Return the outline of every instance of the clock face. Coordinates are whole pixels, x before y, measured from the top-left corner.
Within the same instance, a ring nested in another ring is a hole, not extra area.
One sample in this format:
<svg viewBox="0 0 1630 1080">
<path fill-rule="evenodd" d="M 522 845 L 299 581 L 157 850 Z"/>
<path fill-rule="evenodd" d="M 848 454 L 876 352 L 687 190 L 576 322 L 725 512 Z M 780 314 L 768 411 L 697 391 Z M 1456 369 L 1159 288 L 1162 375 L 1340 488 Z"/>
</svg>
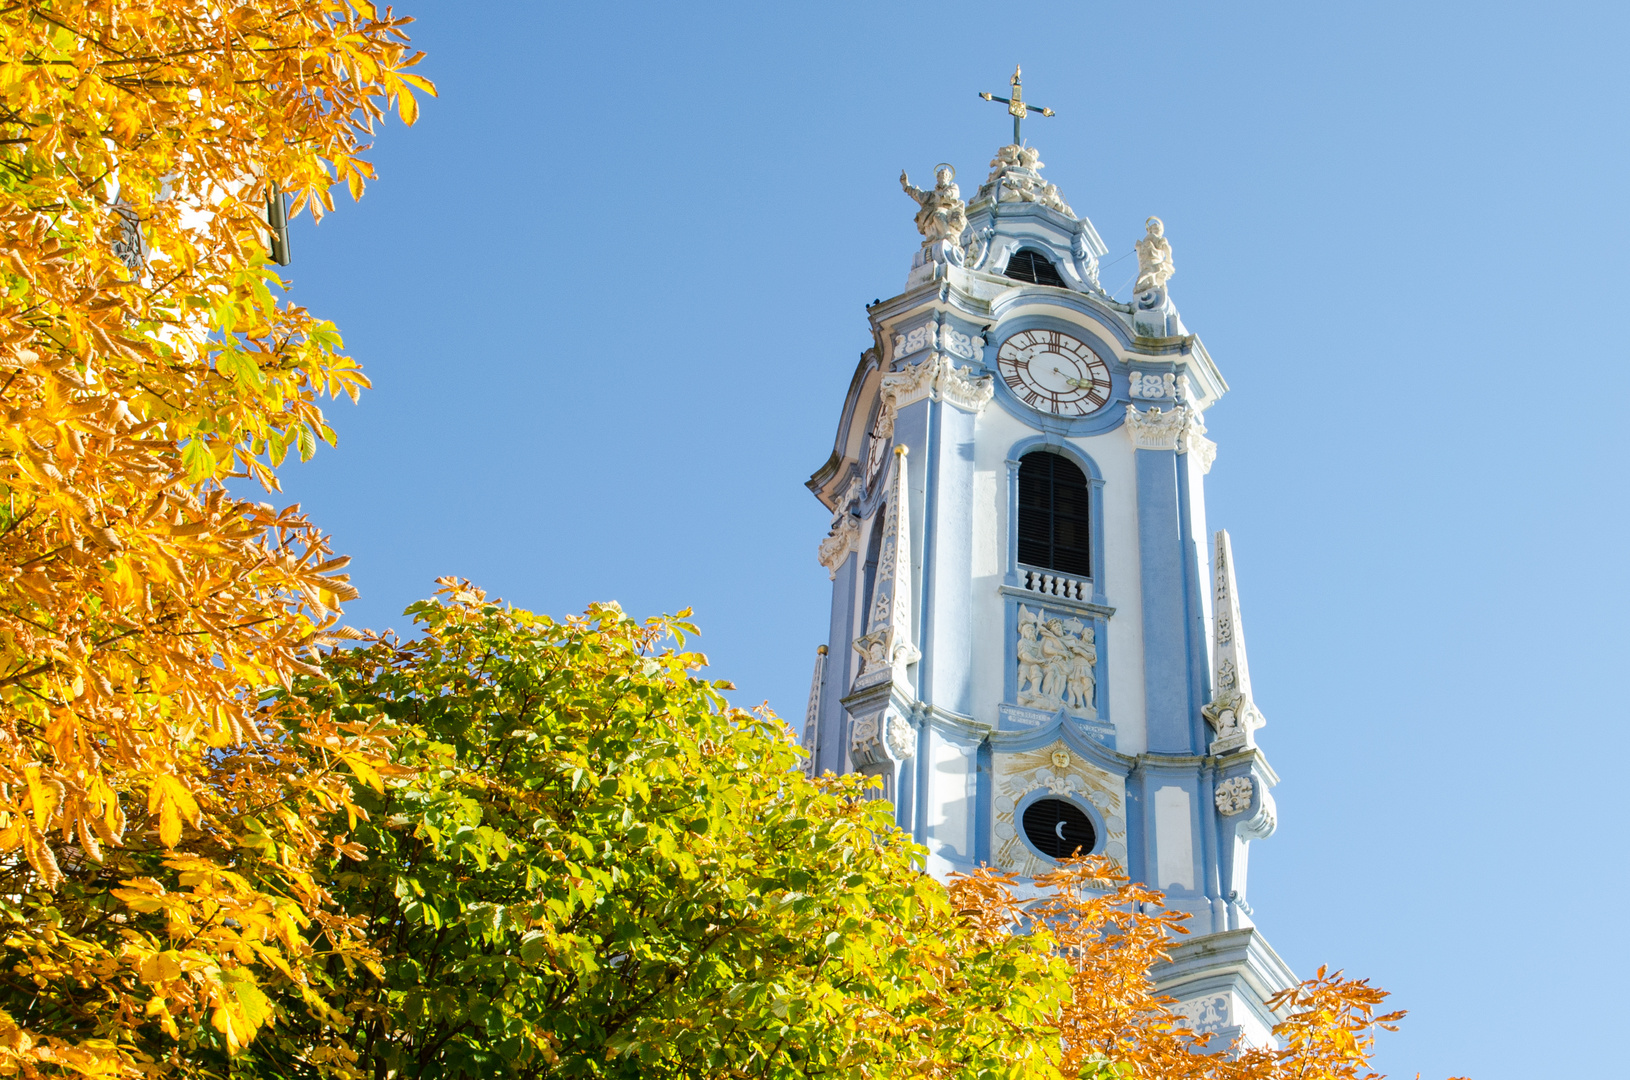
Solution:
<svg viewBox="0 0 1630 1080">
<path fill-rule="evenodd" d="M 1087 416 L 1108 403 L 1111 387 L 1111 374 L 1107 364 L 1086 344 L 1068 335 L 1056 331 L 1039 329 L 1022 331 L 1007 339 L 998 352 L 997 365 L 1003 379 L 1018 397 L 1034 408 L 1063 416 Z"/>
</svg>

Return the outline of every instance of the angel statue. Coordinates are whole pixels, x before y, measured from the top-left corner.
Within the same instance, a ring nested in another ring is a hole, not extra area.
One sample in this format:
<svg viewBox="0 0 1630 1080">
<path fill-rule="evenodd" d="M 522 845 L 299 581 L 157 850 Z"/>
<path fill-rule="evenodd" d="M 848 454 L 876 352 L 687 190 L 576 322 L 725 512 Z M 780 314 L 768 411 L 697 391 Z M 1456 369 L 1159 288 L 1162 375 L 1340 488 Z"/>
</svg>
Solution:
<svg viewBox="0 0 1630 1080">
<path fill-rule="evenodd" d="M 966 206 L 954 181 L 955 171 L 949 164 L 940 164 L 936 170 L 936 186 L 930 191 L 910 185 L 907 174 L 903 169 L 900 179 L 903 190 L 918 203 L 920 209 L 915 218 L 916 225 L 926 242 L 944 240 L 956 245 L 967 225 Z"/>
<path fill-rule="evenodd" d="M 1174 273 L 1171 244 L 1163 235 L 1163 222 L 1157 217 L 1149 217 L 1147 221 L 1146 236 L 1135 244 L 1139 265 L 1139 273 L 1134 289 L 1135 294 L 1161 288 Z"/>
</svg>

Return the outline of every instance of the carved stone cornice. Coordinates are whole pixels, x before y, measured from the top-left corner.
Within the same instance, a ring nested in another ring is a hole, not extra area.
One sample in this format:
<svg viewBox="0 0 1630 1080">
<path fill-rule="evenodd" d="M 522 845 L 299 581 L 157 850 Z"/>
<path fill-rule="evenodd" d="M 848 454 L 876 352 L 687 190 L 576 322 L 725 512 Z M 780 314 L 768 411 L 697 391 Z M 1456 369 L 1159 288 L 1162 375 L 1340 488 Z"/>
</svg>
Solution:
<svg viewBox="0 0 1630 1080">
<path fill-rule="evenodd" d="M 1141 412 L 1131 403 L 1126 408 L 1126 429 L 1136 449 L 1145 450 L 1177 450 L 1188 423 L 1188 406 L 1182 405 L 1164 410 L 1156 406 Z"/>
<path fill-rule="evenodd" d="M 991 401 L 994 393 L 994 379 L 990 376 L 974 376 L 968 367 L 956 368 L 942 358 L 944 369 L 936 381 L 935 388 L 938 398 L 964 411 L 978 413 Z"/>
<path fill-rule="evenodd" d="M 1217 444 L 1205 436 L 1206 429 L 1202 421 L 1199 411 L 1187 406 L 1188 419 L 1179 437 L 1178 448 L 1180 452 L 1192 454 L 1198 459 L 1203 474 L 1208 474 L 1216 458 Z"/>
<path fill-rule="evenodd" d="M 892 431 L 893 413 L 925 397 L 938 401 L 944 401 L 962 410 L 978 413 L 989 403 L 994 394 L 994 380 L 990 375 L 976 376 L 967 365 L 958 369 L 946 355 L 934 352 L 921 362 L 901 371 L 887 374 L 881 380 L 880 393 L 884 400 L 879 422 L 881 427 L 883 413 L 889 414 L 888 423 Z"/>
<path fill-rule="evenodd" d="M 1135 405 L 1127 404 L 1126 409 L 1126 429 L 1136 448 L 1146 450 L 1172 450 L 1196 455 L 1203 471 L 1208 473 L 1216 457 L 1216 444 L 1204 436 L 1206 430 L 1199 411 L 1186 404 L 1180 404 L 1168 409 L 1153 407 L 1140 412 Z"/>
<path fill-rule="evenodd" d="M 834 579 L 850 552 L 857 549 L 860 532 L 859 523 L 845 504 L 834 518 L 829 533 L 820 543 L 818 549 L 818 559 L 822 566 L 829 570 L 829 580 Z"/>
</svg>

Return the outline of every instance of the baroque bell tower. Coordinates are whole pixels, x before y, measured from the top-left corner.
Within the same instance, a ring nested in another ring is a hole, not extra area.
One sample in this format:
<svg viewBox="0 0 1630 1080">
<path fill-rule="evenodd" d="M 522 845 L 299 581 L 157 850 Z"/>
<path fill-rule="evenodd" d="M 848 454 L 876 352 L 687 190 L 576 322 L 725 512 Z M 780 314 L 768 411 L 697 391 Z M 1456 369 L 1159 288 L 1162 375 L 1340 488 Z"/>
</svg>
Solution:
<svg viewBox="0 0 1630 1080">
<path fill-rule="evenodd" d="M 1248 845 L 1274 832 L 1276 776 L 1256 741 L 1264 720 L 1253 700 L 1229 535 L 1208 532 L 1202 489 L 1216 452 L 1202 419 L 1228 387 L 1200 339 L 1185 328 L 1171 297 L 1172 249 L 1157 218 L 1147 220 L 1132 302 L 1118 302 L 1099 285 L 1099 260 L 1107 251 L 1092 223 L 1068 206 L 1019 128 L 1027 113 L 1053 114 L 1024 102 L 1017 70 L 1008 104 L 1016 138 L 996 151 L 988 176 L 965 203 L 950 164 L 937 166 L 933 188 L 916 188 L 901 174 L 922 238 L 901 293 L 867 309 L 872 345 L 861 356 L 842 406 L 833 451 L 807 484 L 834 516 L 818 554 L 833 583 L 829 636 L 818 652 L 803 738 L 810 770 L 876 776 L 901 825 L 929 850 L 929 870 L 940 875 L 985 864 L 1033 876 L 1075 850 L 1105 855 L 1192 917 L 1158 982 L 1199 1030 L 1266 1045 L 1275 1019 L 1264 1002 L 1296 981 L 1253 923 L 1246 890 Z"/>
</svg>

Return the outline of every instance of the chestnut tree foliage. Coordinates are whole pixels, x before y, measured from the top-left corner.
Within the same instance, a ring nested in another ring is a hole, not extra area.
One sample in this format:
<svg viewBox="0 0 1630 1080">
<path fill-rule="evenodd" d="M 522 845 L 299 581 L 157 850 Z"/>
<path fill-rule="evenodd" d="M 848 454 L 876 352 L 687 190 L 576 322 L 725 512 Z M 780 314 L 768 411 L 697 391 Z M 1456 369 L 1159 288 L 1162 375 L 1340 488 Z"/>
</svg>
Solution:
<svg viewBox="0 0 1630 1080">
<path fill-rule="evenodd" d="M 352 802 L 354 776 L 377 780 L 384 747 L 372 730 L 284 704 L 297 726 L 260 707 L 264 692 L 301 674 L 353 590 L 317 528 L 297 512 L 231 498 L 223 483 L 236 475 L 276 489 L 276 466 L 333 438 L 318 401 L 367 385 L 332 326 L 279 298 L 283 283 L 267 261 L 266 207 L 275 187 L 315 215 L 331 208 L 334 186 L 358 196 L 371 169 L 361 154 L 387 107 L 412 122 L 419 79 L 399 19 L 360 0 L 19 0 L 0 7 L 0 438 L 0 1074 L 127 1074 L 206 1070 L 243 1047 L 272 1016 L 271 995 L 284 993 L 326 1009 L 310 982 L 336 960 L 368 962 L 361 921 L 334 908 L 313 861 L 348 841 L 313 824 Z"/>
<path fill-rule="evenodd" d="M 373 1077 L 1134 1077 L 1152 1080 L 1358 1080 L 1369 1076 L 1371 1032 L 1403 1014 L 1376 1014 L 1385 992 L 1325 971 L 1278 999 L 1280 1046 L 1226 1052 L 1187 1029 L 1149 979 L 1183 917 L 1162 911 L 1159 892 L 1125 882 L 1104 859 L 1071 860 L 1031 884 L 986 870 L 943 886 L 918 870 L 926 854 L 893 826 L 889 804 L 870 800 L 857 777 L 806 779 L 787 731 L 772 715 L 731 709 L 682 641 L 693 628 L 676 618 L 635 622 L 611 604 L 561 622 L 493 602 L 466 583 L 444 579 L 439 597 L 411 607 L 420 636 L 329 655 L 326 679 L 298 687 L 315 709 L 360 727 L 385 714 L 394 726 L 396 779 L 357 793 L 356 851 L 336 851 L 323 876 L 344 909 L 367 917 L 380 958 L 350 978 L 344 1049 Z M 313 1047 L 337 1035 L 321 1014 L 292 1018 L 240 1057 L 238 1071 L 283 1067 L 276 1045 Z"/>
<path fill-rule="evenodd" d="M 344 908 L 367 916 L 382 954 L 378 970 L 358 974 L 347 1041 L 373 1076 L 1012 1076 L 1044 1074 L 1057 1049 L 1048 1026 L 1067 984 L 1042 935 L 979 934 L 957 916 L 943 887 L 916 869 L 921 851 L 892 826 L 888 804 L 867 800 L 857 778 L 810 782 L 780 720 L 728 707 L 720 685 L 696 674 L 704 658 L 679 649 L 691 627 L 676 618 L 636 622 L 609 604 L 563 622 L 493 603 L 466 584 L 446 581 L 440 598 L 411 607 L 421 636 L 330 656 L 331 683 L 302 685 L 301 693 L 342 723 L 368 725 L 382 712 L 397 726 L 396 763 L 405 778 L 360 794 L 356 839 L 367 859 L 338 855 L 326 877 Z M 297 1039 L 318 1040 L 322 1023 L 314 1016 Z"/>
</svg>

